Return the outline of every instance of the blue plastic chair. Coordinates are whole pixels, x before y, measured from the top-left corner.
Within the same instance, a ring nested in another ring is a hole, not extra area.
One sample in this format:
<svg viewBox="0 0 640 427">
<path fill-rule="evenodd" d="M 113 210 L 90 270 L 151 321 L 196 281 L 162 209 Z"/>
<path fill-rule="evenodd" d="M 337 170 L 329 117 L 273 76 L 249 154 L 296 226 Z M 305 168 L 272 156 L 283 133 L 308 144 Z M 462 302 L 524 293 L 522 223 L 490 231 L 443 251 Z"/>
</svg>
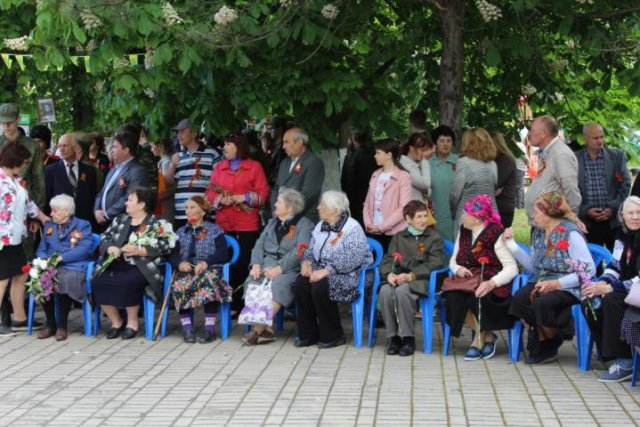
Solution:
<svg viewBox="0 0 640 427">
<path fill-rule="evenodd" d="M 153 340 L 155 307 L 155 302 L 148 298 L 146 294 L 143 294 L 142 300 L 142 304 L 144 312 L 145 332 L 145 340 Z M 94 303 L 93 312 L 93 335 L 97 337 L 101 324 L 100 318 L 101 312 L 100 306 Z M 164 274 L 163 289 L 168 287 L 170 283 L 172 275 L 172 266 L 167 262 L 160 263 L 160 268 L 164 268 Z M 90 263 L 88 271 L 88 278 L 92 275 L 95 263 Z M 90 278 L 87 281 L 88 292 L 90 289 Z"/>
<path fill-rule="evenodd" d="M 87 291 L 86 297 L 83 303 L 83 318 L 84 332 L 86 337 L 91 337 L 91 306 L 88 301 L 88 297 L 89 293 Z M 29 294 L 28 311 L 28 335 L 32 335 L 32 331 L 35 306 L 35 298 L 33 294 Z M 60 319 L 61 315 L 60 303 L 57 295 L 54 295 L 55 307 L 55 315 L 57 319 Z M 99 235 L 94 233 L 92 236 L 92 248 L 91 253 L 93 254 L 98 246 L 100 237 Z M 86 280 L 88 283 L 90 280 L 91 274 L 93 270 L 93 263 L 90 263 L 87 269 Z"/>
<path fill-rule="evenodd" d="M 231 318 L 231 307 L 229 302 L 226 302 L 219 304 L 219 317 L 221 340 L 227 340 L 232 323 Z M 232 249 L 232 255 L 230 260 L 223 265 L 222 272 L 223 277 L 229 284 L 230 272 L 230 267 L 237 262 L 240 252 L 239 244 L 236 239 L 231 236 L 225 234 L 225 238 L 228 248 Z M 162 316 L 161 336 L 163 339 L 166 335 L 168 320 L 169 309 L 168 304 Z M 171 284 L 172 283 L 165 284 L 164 293 L 164 297 L 169 292 Z"/>
<path fill-rule="evenodd" d="M 637 348 L 633 347 L 632 350 L 634 363 L 633 364 L 633 369 L 631 382 L 631 386 L 635 388 L 637 380 L 638 374 L 640 370 L 640 353 Z"/>
<path fill-rule="evenodd" d="M 508 353 L 511 360 L 517 361 L 522 347 L 522 323 L 519 321 L 515 321 L 512 327 L 508 329 L 507 335 L 508 339 Z M 446 322 L 446 308 L 441 298 L 439 298 L 438 304 L 443 331 L 443 355 L 449 355 L 450 335 L 450 327 Z M 522 274 L 518 274 L 512 281 L 512 297 L 524 284 L 525 286 L 530 275 L 525 273 Z M 525 253 L 530 254 L 530 248 L 519 242 L 517 242 L 518 245 Z"/>
<path fill-rule="evenodd" d="M 364 326 L 364 321 L 365 311 L 369 316 L 369 340 L 372 340 L 372 334 L 375 334 L 375 307 L 377 299 L 377 291 L 380 281 L 379 267 L 383 254 L 383 250 L 381 244 L 373 238 L 367 238 L 370 250 L 373 256 L 373 262 L 369 265 L 361 269 L 358 280 L 358 297 L 353 301 L 351 305 L 354 340 L 354 347 L 359 348 L 362 346 L 362 341 Z M 365 307 L 365 290 L 366 276 L 370 270 L 373 274 L 372 295 L 369 307 Z"/>
</svg>

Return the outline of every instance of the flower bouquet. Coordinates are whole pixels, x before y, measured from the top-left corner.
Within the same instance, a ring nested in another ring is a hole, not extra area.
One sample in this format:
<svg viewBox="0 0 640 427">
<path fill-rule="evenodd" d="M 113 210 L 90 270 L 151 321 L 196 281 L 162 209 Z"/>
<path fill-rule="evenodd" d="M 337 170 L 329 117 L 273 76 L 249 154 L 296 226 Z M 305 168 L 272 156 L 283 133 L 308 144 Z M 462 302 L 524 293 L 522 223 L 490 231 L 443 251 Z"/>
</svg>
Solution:
<svg viewBox="0 0 640 427">
<path fill-rule="evenodd" d="M 164 220 L 160 220 L 151 227 L 147 227 L 143 225 L 135 232 L 130 235 L 127 245 L 142 247 L 157 247 L 160 241 L 167 241 L 170 248 L 174 248 L 178 238 L 176 234 L 174 233 L 172 225 Z M 99 266 L 95 272 L 95 276 L 99 276 L 105 272 L 111 263 L 115 260 L 114 254 L 110 254 Z"/>
<path fill-rule="evenodd" d="M 578 260 L 566 259 L 565 262 L 568 266 L 569 271 L 577 274 L 580 283 L 583 288 L 589 288 L 593 283 L 586 263 Z M 601 303 L 600 297 L 589 298 L 583 295 L 583 300 L 587 299 L 587 307 L 588 313 L 590 313 L 595 321 L 597 321 L 596 310 L 600 307 Z"/>
<path fill-rule="evenodd" d="M 49 259 L 38 258 L 34 259 L 31 264 L 28 264 L 22 267 L 22 272 L 29 275 L 29 279 L 25 285 L 28 292 L 32 293 L 37 300 L 42 303 L 49 301 L 51 295 L 59 291 L 58 282 L 56 275 L 57 273 L 56 267 L 59 261 L 59 252 L 55 252 Z"/>
</svg>

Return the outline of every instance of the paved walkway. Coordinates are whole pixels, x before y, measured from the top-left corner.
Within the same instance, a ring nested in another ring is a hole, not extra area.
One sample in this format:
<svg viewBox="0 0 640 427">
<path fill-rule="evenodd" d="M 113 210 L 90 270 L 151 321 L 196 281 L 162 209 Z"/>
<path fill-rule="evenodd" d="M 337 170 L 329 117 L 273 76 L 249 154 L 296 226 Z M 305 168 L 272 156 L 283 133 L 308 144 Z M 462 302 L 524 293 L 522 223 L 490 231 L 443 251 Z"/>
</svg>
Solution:
<svg viewBox="0 0 640 427">
<path fill-rule="evenodd" d="M 293 323 L 286 323 L 282 338 L 272 344 L 254 347 L 242 346 L 241 328 L 236 326 L 229 340 L 208 345 L 183 343 L 172 312 L 172 332 L 167 338 L 153 343 L 140 338 L 129 341 L 84 338 L 81 334 L 80 310 L 72 311 L 72 334 L 64 343 L 27 337 L 26 333 L 0 341 L 0 425 L 23 426 L 77 426 L 248 425 L 311 425 L 344 426 L 359 425 L 490 426 L 632 426 L 640 423 L 640 387 L 630 388 L 629 384 L 599 384 L 594 373 L 577 370 L 574 343 L 564 343 L 558 363 L 533 368 L 509 363 L 503 339 L 494 360 L 467 363 L 461 358 L 469 342 L 464 338 L 452 345 L 454 355 L 447 357 L 440 356 L 441 340 L 438 336 L 433 355 L 418 353 L 409 358 L 387 357 L 383 351 L 382 332 L 378 330 L 378 343 L 374 349 L 356 349 L 351 345 L 321 351 L 315 347 L 300 349 L 293 347 Z"/>
</svg>

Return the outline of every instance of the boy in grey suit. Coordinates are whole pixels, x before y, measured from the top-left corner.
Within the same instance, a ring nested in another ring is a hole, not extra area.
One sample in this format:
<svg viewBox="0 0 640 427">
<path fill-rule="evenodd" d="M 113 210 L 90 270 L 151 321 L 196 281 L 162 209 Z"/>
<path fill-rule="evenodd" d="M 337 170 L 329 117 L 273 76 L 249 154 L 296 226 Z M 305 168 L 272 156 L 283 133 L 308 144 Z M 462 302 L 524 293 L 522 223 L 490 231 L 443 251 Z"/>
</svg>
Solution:
<svg viewBox="0 0 640 427">
<path fill-rule="evenodd" d="M 309 139 L 308 135 L 302 128 L 292 128 L 285 133 L 283 140 L 283 147 L 288 156 L 280 164 L 276 181 L 270 195 L 271 210 L 275 211 L 275 204 L 280 188 L 285 187 L 295 189 L 303 195 L 305 202 L 304 216 L 308 218 L 315 223 L 319 220 L 317 209 L 325 174 L 323 161 L 318 156 L 311 152 L 308 146 Z"/>
<path fill-rule="evenodd" d="M 130 132 L 125 131 L 116 133 L 113 139 L 114 140 L 112 152 L 116 166 L 110 170 L 105 180 L 105 184 L 103 188 L 96 198 L 94 206 L 95 210 L 94 215 L 99 226 L 104 226 L 111 222 L 114 217 L 125 212 L 125 204 L 130 187 L 147 187 L 149 184 L 149 178 L 146 170 L 135 158 L 138 141 L 137 136 Z"/>
</svg>

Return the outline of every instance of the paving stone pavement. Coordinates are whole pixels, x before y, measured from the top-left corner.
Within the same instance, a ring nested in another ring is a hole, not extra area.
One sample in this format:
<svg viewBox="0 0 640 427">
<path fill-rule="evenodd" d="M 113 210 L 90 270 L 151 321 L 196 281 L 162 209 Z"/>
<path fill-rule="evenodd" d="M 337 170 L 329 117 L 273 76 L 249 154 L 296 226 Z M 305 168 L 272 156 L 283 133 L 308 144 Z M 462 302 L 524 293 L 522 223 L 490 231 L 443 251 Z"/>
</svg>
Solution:
<svg viewBox="0 0 640 427">
<path fill-rule="evenodd" d="M 398 426 L 409 425 L 438 426 L 634 426 L 640 423 L 640 386 L 632 389 L 628 384 L 601 384 L 594 373 L 577 370 L 574 343 L 564 343 L 557 363 L 532 368 L 508 361 L 503 333 L 495 359 L 467 363 L 462 358 L 469 340 L 463 337 L 452 344 L 452 354 L 446 358 L 440 355 L 441 337 L 437 336 L 432 356 L 423 354 L 421 336 L 417 338 L 419 352 L 412 357 L 385 356 L 382 330 L 377 331 L 377 344 L 373 349 L 353 347 L 351 338 L 347 346 L 324 350 L 313 347 L 299 349 L 293 346 L 294 324 L 289 321 L 277 342 L 253 347 L 244 346 L 241 337 L 244 329 L 236 325 L 229 340 L 204 345 L 183 343 L 174 313 L 169 336 L 156 342 L 145 341 L 143 337 L 128 341 L 104 339 L 104 332 L 96 339 L 82 336 L 80 310 L 73 310 L 70 322 L 71 334 L 67 341 L 58 344 L 54 339 L 40 340 L 22 333 L 12 338 L 0 338 L 0 426 L 219 426 L 291 425 L 296 426 Z M 351 333 L 348 319 L 344 319 L 345 332 Z"/>
</svg>

